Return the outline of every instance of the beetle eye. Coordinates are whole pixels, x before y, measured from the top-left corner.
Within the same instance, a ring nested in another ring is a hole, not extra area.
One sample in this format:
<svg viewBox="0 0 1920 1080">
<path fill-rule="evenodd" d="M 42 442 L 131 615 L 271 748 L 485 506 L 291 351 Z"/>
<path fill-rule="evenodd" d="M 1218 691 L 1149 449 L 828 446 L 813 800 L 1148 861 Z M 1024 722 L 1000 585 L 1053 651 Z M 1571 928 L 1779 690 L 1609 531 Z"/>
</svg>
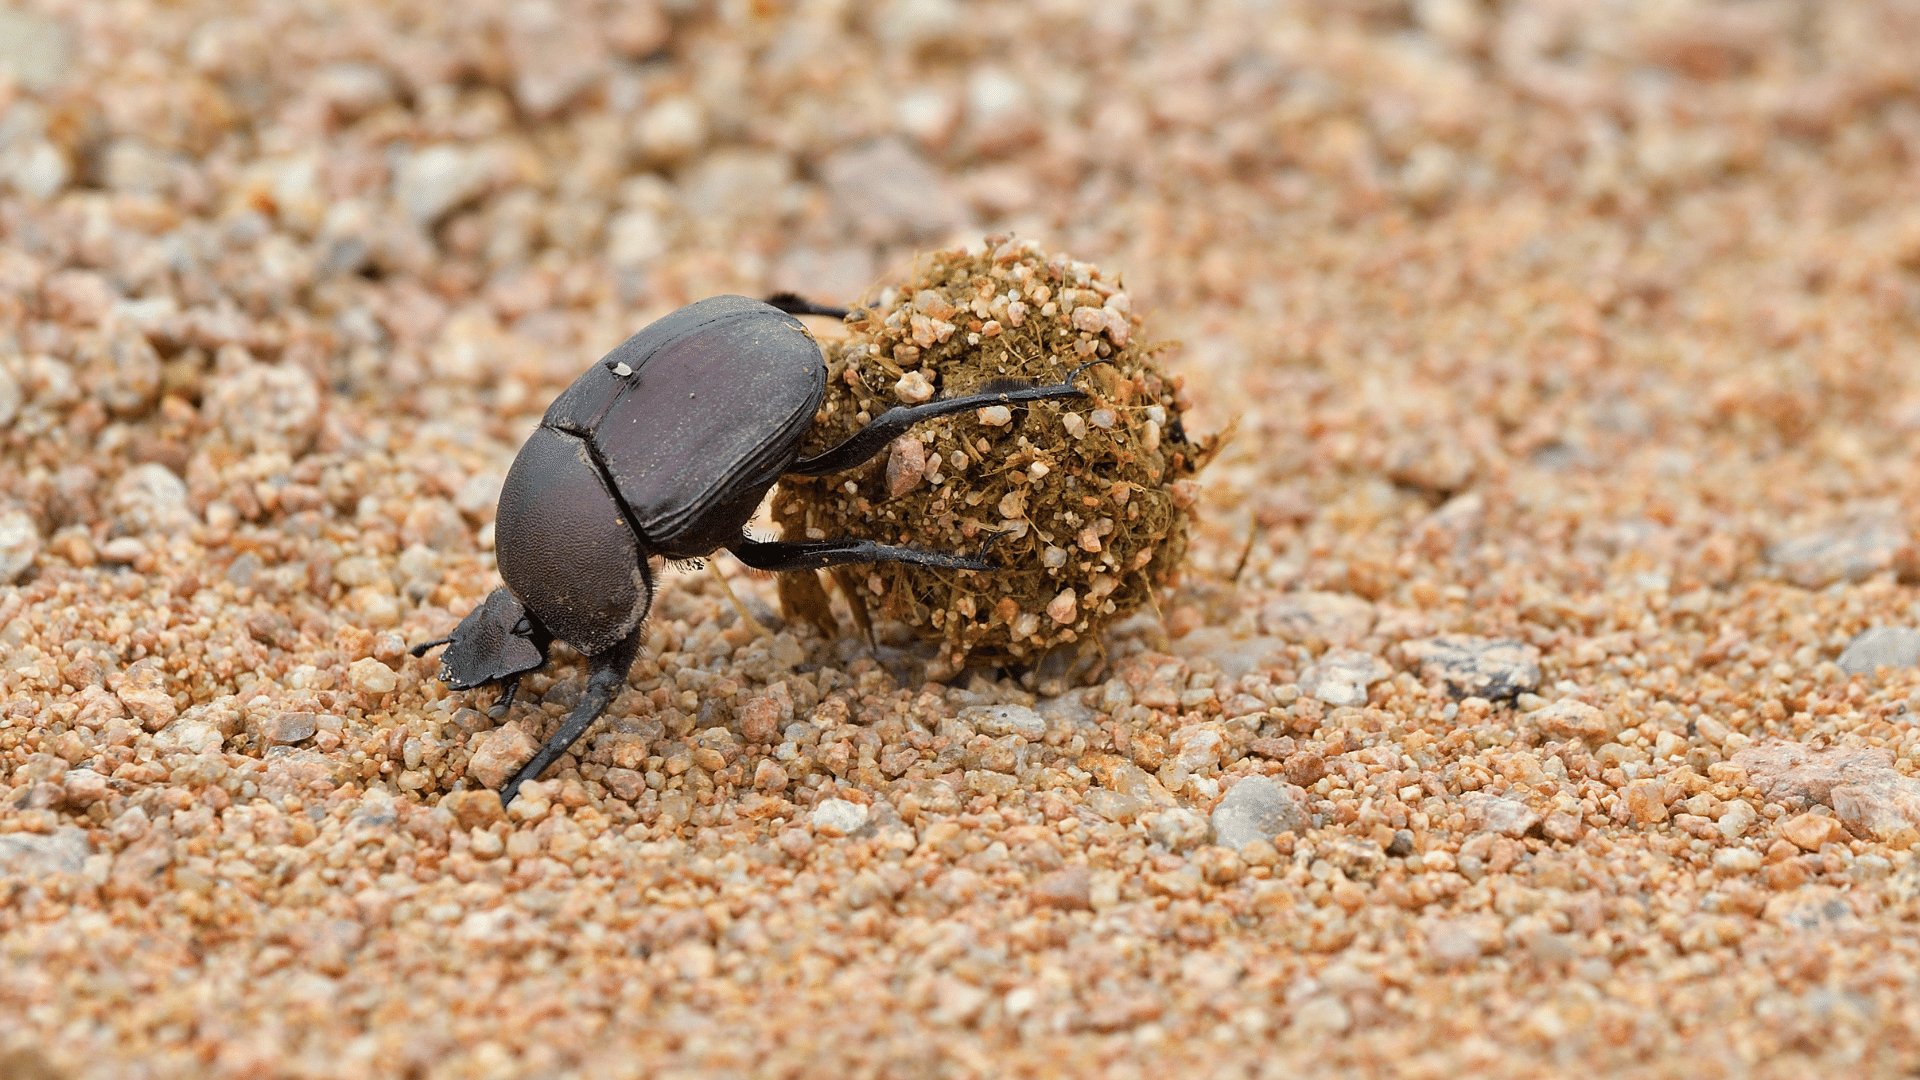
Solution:
<svg viewBox="0 0 1920 1080">
<path fill-rule="evenodd" d="M 523 637 L 530 636 L 531 632 L 531 628 L 529 620 L 523 615 L 514 625 L 511 631 L 512 635 Z"/>
</svg>

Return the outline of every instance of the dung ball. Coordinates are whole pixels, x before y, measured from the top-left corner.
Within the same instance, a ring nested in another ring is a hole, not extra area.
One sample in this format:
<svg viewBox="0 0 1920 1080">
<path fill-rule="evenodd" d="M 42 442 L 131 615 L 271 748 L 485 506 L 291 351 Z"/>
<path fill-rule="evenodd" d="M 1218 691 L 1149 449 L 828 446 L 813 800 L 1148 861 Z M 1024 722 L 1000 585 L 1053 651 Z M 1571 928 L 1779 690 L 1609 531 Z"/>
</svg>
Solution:
<svg viewBox="0 0 1920 1080">
<path fill-rule="evenodd" d="M 1033 663 L 1057 647 L 1083 641 L 1144 605 L 1175 579 L 1186 549 L 1196 475 L 1217 449 L 1217 438 L 1196 439 L 1182 423 L 1187 404 L 1179 381 L 1156 362 L 1173 345 L 1149 340 L 1120 278 L 1026 240 L 990 237 L 983 249 L 942 251 L 919 259 L 909 280 L 848 315 L 849 337 L 826 344 L 829 387 L 802 455 L 829 449 L 893 406 L 1024 386 L 1056 384 L 1093 360 L 1074 380 L 1084 397 L 982 408 L 921 423 L 858 469 L 825 477 L 783 479 L 772 510 L 786 540 L 856 537 L 928 550 L 974 552 L 987 546 L 995 571 L 977 572 L 887 564 L 838 568 L 833 575 L 861 623 L 874 616 L 895 619 L 939 647 L 945 666 Z M 811 580 L 782 583 L 782 596 L 818 610 L 825 608 L 823 587 Z"/>
</svg>

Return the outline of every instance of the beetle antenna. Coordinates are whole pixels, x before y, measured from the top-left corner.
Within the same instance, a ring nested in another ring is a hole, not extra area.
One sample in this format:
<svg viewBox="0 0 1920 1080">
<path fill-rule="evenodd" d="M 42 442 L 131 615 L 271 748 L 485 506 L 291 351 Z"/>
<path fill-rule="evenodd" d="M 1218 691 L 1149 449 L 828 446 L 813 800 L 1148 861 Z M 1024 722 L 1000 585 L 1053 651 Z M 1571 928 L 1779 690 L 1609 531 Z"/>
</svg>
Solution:
<svg viewBox="0 0 1920 1080">
<path fill-rule="evenodd" d="M 414 646 L 408 650 L 410 655 L 417 658 L 422 656 L 430 649 L 450 643 L 453 639 L 450 635 Z"/>
</svg>

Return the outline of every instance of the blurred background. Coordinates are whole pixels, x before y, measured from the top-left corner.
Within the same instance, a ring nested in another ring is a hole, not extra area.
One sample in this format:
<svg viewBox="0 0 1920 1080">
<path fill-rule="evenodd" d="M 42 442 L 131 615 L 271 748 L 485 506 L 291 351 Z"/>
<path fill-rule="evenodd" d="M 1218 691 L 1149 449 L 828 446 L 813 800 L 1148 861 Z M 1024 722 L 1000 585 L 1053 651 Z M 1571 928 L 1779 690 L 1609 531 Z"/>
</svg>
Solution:
<svg viewBox="0 0 1920 1080">
<path fill-rule="evenodd" d="M 1214 2 L 635 2 L 41 3 L 0 10 L 1 325 L 10 342 L 16 440 L 62 429 L 80 394 L 23 357 L 73 358 L 81 382 L 128 381 L 77 434 L 143 415 L 173 388 L 194 405 L 223 347 L 307 367 L 340 399 L 312 429 L 423 415 L 492 440 L 442 471 L 451 496 L 476 472 L 497 471 L 552 392 L 613 343 L 662 312 L 713 292 L 797 289 L 825 300 L 852 300 L 926 248 L 1010 230 L 1124 273 L 1156 336 L 1181 339 L 1204 429 L 1240 419 L 1240 434 L 1208 481 L 1222 538 L 1264 524 L 1260 565 L 1281 586 L 1302 575 L 1391 577 L 1407 530 L 1371 543 L 1350 527 L 1432 506 L 1518 468 L 1564 475 L 1603 462 L 1664 485 L 1617 492 L 1573 552 L 1592 569 L 1726 582 L 1763 549 L 1780 514 L 1819 513 L 1903 487 L 1884 457 L 1920 424 L 1910 373 L 1920 300 L 1920 9 L 1911 3 Z M 121 452 L 187 472 L 192 433 L 134 427 Z M 1279 533 L 1354 500 L 1333 560 Z M 1786 448 L 1827 479 L 1782 485 L 1751 469 Z M 88 330 L 134 326 L 151 346 L 103 362 Z M 1739 489 L 1757 514 L 1714 500 Z M 465 501 L 489 513 L 484 480 Z"/>
</svg>

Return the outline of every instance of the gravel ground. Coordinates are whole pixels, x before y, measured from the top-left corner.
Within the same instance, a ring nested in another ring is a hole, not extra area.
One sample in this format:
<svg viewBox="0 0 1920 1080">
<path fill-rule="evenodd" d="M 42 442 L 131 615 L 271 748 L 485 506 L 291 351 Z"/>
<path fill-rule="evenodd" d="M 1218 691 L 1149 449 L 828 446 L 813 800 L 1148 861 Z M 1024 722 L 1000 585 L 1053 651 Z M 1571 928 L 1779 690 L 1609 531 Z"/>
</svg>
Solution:
<svg viewBox="0 0 1920 1080">
<path fill-rule="evenodd" d="M 1920 12 L 1910 3 L 1535 3 L 767 2 L 167 3 L 53 0 L 0 16 L 0 1074 L 10 1077 L 401 1076 L 1892 1075 L 1920 1067 L 1916 742 L 1920 403 Z M 493 586 L 491 506 L 510 456 L 554 392 L 620 338 L 681 303 L 725 290 L 851 298 L 925 248 L 993 233 L 1020 234 L 1122 274 L 1151 334 L 1179 338 L 1194 431 L 1239 427 L 1203 480 L 1189 573 L 1154 611 L 1116 626 L 1091 685 L 978 674 L 939 683 L 896 627 L 874 648 L 777 621 L 775 583 L 718 563 L 777 635 L 755 635 L 707 574 L 667 572 L 644 656 L 605 722 L 504 815 L 484 790 L 581 691 L 576 656 L 533 678 L 500 726 L 403 649 L 443 631 Z"/>
</svg>

